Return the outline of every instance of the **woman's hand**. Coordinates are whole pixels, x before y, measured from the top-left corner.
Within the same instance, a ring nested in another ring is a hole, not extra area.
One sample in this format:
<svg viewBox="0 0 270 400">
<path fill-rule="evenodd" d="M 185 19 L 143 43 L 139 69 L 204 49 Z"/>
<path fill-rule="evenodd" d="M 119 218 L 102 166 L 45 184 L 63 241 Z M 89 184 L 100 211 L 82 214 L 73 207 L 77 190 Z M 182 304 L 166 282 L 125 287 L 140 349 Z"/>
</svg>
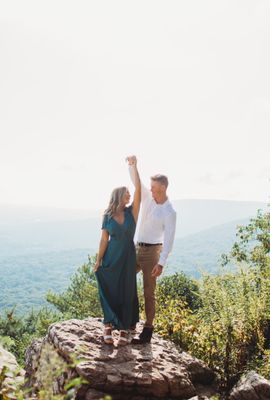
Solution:
<svg viewBox="0 0 270 400">
<path fill-rule="evenodd" d="M 98 268 L 99 268 L 101 263 L 100 260 L 97 260 L 94 266 L 93 267 L 93 271 L 96 272 L 97 272 Z"/>
<path fill-rule="evenodd" d="M 126 157 L 126 161 L 127 161 L 129 165 L 133 165 L 136 166 L 137 164 L 137 159 L 135 155 L 131 156 Z"/>
</svg>

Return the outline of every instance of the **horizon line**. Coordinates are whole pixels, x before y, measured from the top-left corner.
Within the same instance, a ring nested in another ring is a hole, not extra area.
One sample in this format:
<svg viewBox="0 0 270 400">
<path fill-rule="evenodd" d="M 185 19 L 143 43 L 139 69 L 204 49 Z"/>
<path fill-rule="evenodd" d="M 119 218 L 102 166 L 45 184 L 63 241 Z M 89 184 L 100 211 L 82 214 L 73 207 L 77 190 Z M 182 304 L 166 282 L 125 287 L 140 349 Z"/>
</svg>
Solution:
<svg viewBox="0 0 270 400">
<path fill-rule="evenodd" d="M 29 208 L 38 208 L 49 209 L 60 210 L 87 211 L 98 211 L 102 209 L 103 208 L 77 207 L 62 207 L 55 205 L 28 204 L 10 203 L 5 203 L 0 203 L 0 207 L 6 207 Z M 261 203 L 266 205 L 270 203 L 270 198 L 269 201 L 257 200 L 244 200 L 232 199 L 228 199 L 220 198 L 222 199 L 210 198 L 181 198 L 173 199 L 169 198 L 170 202 L 187 201 L 210 201 L 223 202 L 254 203 Z"/>
</svg>

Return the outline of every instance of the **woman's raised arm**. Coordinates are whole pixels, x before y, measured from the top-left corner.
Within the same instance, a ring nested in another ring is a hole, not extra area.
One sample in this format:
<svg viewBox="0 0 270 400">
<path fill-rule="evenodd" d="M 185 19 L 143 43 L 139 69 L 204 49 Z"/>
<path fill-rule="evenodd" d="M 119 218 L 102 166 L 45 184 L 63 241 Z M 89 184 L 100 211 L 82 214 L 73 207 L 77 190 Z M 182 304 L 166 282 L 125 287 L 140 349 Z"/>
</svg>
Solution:
<svg viewBox="0 0 270 400">
<path fill-rule="evenodd" d="M 132 170 L 132 181 L 135 187 L 135 189 L 133 201 L 133 206 L 132 211 L 135 222 L 137 222 L 140 207 L 141 199 L 141 183 L 140 178 L 137 167 L 137 160 L 136 156 L 131 156 L 126 159 L 128 162 L 129 166 Z"/>
</svg>

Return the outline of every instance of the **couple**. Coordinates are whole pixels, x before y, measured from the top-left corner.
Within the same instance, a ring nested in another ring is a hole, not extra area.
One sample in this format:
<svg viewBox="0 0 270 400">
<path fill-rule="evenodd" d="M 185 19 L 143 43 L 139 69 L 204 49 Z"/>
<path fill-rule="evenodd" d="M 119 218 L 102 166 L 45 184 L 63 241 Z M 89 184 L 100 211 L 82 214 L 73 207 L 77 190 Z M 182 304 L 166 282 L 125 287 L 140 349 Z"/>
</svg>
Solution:
<svg viewBox="0 0 270 400">
<path fill-rule="evenodd" d="M 135 188 L 133 203 L 128 207 L 131 195 L 126 187 L 117 188 L 113 190 L 108 207 L 103 214 L 102 233 L 96 262 L 94 269 L 98 283 L 100 300 L 104 316 L 104 333 L 103 337 L 106 344 L 113 344 L 112 329 L 118 329 L 120 332 L 118 346 L 128 344 L 129 330 L 134 332 L 139 318 L 139 306 L 137 294 L 136 273 L 141 270 L 143 274 L 143 279 L 146 321 L 143 329 L 138 338 L 133 338 L 131 343 L 136 344 L 150 343 L 152 337 L 155 312 L 155 297 L 156 279 L 161 274 L 173 244 L 176 222 L 176 214 L 166 194 L 168 183 L 167 177 L 163 175 L 156 175 L 151 178 L 151 191 L 141 184 L 137 166 L 137 160 L 135 156 L 130 156 L 126 158 L 128 162 L 130 176 Z M 140 208 L 142 202 L 141 221 L 138 234 L 137 257 L 133 239 Z"/>
</svg>

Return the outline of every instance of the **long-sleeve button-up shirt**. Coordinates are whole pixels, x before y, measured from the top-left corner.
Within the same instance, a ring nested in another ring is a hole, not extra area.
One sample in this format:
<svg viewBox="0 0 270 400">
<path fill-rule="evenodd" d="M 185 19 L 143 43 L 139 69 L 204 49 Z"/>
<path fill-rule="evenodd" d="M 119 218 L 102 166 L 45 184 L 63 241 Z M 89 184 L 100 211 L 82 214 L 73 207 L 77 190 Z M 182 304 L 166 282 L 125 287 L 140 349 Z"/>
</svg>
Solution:
<svg viewBox="0 0 270 400">
<path fill-rule="evenodd" d="M 165 266 L 168 256 L 172 249 L 175 234 L 176 222 L 176 212 L 168 198 L 163 204 L 159 204 L 153 199 L 151 191 L 142 184 L 142 195 L 140 217 L 140 223 L 137 236 L 138 242 L 150 243 L 152 244 L 163 243 L 163 247 L 160 256 L 158 264 Z M 134 182 L 134 174 L 130 165 L 129 170 L 132 181 Z"/>
</svg>

